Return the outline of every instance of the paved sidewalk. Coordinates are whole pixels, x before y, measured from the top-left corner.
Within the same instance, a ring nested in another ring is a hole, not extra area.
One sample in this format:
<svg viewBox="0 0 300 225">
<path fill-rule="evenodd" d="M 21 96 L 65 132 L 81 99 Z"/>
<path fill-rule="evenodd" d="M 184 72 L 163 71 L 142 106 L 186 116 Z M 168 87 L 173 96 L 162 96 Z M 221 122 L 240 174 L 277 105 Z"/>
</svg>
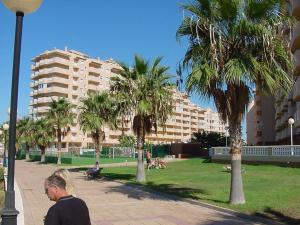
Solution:
<svg viewBox="0 0 300 225">
<path fill-rule="evenodd" d="M 220 212 L 215 210 L 181 201 L 177 201 L 173 199 L 153 193 L 148 193 L 136 188 L 116 182 L 108 181 L 104 179 L 96 180 L 87 180 L 82 172 L 71 172 L 76 187 L 76 191 L 79 197 L 85 200 L 90 210 L 92 225 L 222 225 L 259 224 L 245 219 L 238 218 L 230 214 Z M 48 209 L 52 204 L 44 193 L 43 184 L 43 180 L 58 168 L 50 165 L 40 165 L 36 163 L 21 161 L 16 161 L 16 179 L 22 195 L 24 207 L 25 225 L 39 225 L 43 224 L 43 219 Z"/>
</svg>

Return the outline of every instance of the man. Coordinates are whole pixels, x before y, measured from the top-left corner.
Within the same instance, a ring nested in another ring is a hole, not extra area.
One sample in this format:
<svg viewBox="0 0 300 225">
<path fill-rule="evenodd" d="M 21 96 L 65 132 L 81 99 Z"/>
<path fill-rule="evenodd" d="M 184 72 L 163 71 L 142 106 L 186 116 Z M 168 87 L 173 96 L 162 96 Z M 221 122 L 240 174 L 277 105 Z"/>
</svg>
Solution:
<svg viewBox="0 0 300 225">
<path fill-rule="evenodd" d="M 64 179 L 56 175 L 52 175 L 45 180 L 44 185 L 45 192 L 50 200 L 57 202 L 49 209 L 44 221 L 44 225 L 91 225 L 89 214 L 89 211 L 84 201 L 78 198 L 74 197 L 66 192 L 66 183 Z"/>
<path fill-rule="evenodd" d="M 149 150 L 146 151 L 146 157 L 147 167 L 148 171 L 151 166 L 151 158 L 152 156 Z"/>
</svg>

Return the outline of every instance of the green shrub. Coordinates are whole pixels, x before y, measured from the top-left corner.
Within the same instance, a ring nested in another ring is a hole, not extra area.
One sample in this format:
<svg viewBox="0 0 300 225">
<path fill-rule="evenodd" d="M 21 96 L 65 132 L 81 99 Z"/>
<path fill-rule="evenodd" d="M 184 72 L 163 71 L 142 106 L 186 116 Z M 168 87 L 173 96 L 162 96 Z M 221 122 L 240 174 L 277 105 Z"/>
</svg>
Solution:
<svg viewBox="0 0 300 225">
<path fill-rule="evenodd" d="M 50 155 L 46 155 L 45 160 L 46 163 L 55 163 L 53 164 L 57 163 L 57 156 Z M 68 157 L 61 157 L 61 163 L 66 164 L 72 164 L 72 158 Z"/>
<path fill-rule="evenodd" d="M 0 169 L 0 182 L 3 182 L 4 180 L 4 169 L 2 166 Z"/>
<path fill-rule="evenodd" d="M 30 154 L 30 159 L 33 161 L 40 161 L 41 159 L 41 155 L 34 154 Z"/>
<path fill-rule="evenodd" d="M 16 158 L 17 160 L 21 160 L 26 158 L 26 152 L 22 150 L 20 150 L 16 152 Z"/>
</svg>

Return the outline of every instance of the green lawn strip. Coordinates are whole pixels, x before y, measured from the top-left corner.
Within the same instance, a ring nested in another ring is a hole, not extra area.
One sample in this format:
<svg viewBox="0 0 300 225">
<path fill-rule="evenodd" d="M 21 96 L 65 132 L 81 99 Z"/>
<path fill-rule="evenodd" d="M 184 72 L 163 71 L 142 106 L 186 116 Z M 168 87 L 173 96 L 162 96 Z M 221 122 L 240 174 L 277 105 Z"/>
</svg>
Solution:
<svg viewBox="0 0 300 225">
<path fill-rule="evenodd" d="M 206 202 L 223 207 L 232 209 L 249 214 L 254 214 L 271 218 L 290 220 L 300 219 L 300 168 L 292 168 L 269 165 L 243 165 L 246 172 L 243 173 L 244 188 L 247 202 L 243 205 L 235 206 L 228 204 L 230 181 L 230 173 L 223 171 L 223 164 L 207 163 L 202 159 L 191 159 L 185 161 L 168 163 L 168 169 L 146 171 L 147 182 L 139 185 L 147 186 L 153 189 L 183 197 Z M 135 183 L 135 177 L 136 167 L 116 167 L 114 168 L 104 168 L 103 175 L 114 179 L 118 179 L 126 182 Z"/>
<path fill-rule="evenodd" d="M 95 158 L 81 157 L 72 157 L 72 164 L 62 164 L 62 166 L 78 166 L 91 165 L 95 164 Z M 133 158 L 100 158 L 100 167 L 102 163 L 103 164 L 120 163 L 122 163 L 126 162 L 134 162 L 137 160 Z"/>
</svg>

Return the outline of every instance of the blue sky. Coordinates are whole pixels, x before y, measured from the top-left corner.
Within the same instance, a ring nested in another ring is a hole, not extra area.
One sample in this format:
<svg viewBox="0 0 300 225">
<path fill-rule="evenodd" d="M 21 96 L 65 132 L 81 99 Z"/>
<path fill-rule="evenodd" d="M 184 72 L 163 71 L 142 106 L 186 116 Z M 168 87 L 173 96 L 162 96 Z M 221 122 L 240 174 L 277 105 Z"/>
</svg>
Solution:
<svg viewBox="0 0 300 225">
<path fill-rule="evenodd" d="M 99 57 L 105 59 L 111 58 L 128 64 L 132 64 L 134 54 L 139 54 L 148 59 L 152 59 L 158 56 L 164 56 L 163 64 L 171 67 L 170 73 L 175 75 L 177 63 L 182 59 L 187 47 L 186 41 L 178 42 L 175 36 L 176 31 L 182 20 L 183 14 L 180 4 L 184 2 L 183 0 L 113 0 L 108 1 L 96 0 L 45 0 L 39 10 L 24 17 L 21 59 L 18 110 L 18 117 L 27 115 L 29 103 L 30 65 L 33 57 L 47 50 L 58 48 L 62 49 L 66 46 L 70 49 L 78 50 L 92 57 Z M 11 80 L 15 22 L 15 15 L 0 4 L 0 73 L 1 78 L 0 85 L 0 122 L 8 119 L 7 111 L 10 101 Z M 201 102 L 196 96 L 192 96 L 192 101 L 203 107 L 213 107 L 212 102 Z"/>
</svg>

